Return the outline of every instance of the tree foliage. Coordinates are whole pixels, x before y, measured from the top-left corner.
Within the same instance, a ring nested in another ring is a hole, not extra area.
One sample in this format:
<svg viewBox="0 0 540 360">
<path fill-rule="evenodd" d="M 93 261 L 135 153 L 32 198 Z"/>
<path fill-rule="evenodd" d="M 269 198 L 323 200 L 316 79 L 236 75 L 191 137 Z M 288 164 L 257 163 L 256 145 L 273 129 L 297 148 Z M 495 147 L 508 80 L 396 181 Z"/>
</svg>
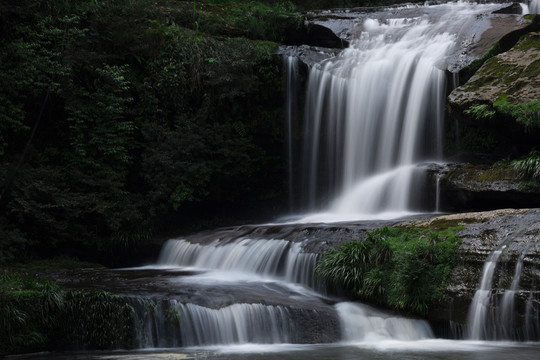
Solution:
<svg viewBox="0 0 540 360">
<path fill-rule="evenodd" d="M 231 38 L 225 27 L 211 29 L 214 38 L 205 32 L 204 16 L 210 16 L 218 4 L 211 1 L 192 2 L 182 1 L 32 1 L 23 2 L 8 1 L 1 5 L 0 66 L 0 232 L 4 234 L 0 261 L 11 259 L 24 250 L 53 251 L 58 248 L 92 249 L 91 253 L 125 249 L 149 240 L 158 231 L 193 223 L 193 215 L 202 211 L 209 217 L 246 210 L 259 199 L 280 201 L 282 164 L 279 160 L 282 148 L 281 78 L 275 43 L 248 39 L 279 38 L 275 21 L 297 21 L 285 5 L 239 2 L 218 5 L 238 21 L 232 34 L 247 38 Z M 268 30 L 255 34 L 248 23 L 239 20 L 255 7 L 261 27 Z M 177 21 L 186 15 L 191 21 Z M 234 15 L 239 8 L 246 13 Z"/>
</svg>

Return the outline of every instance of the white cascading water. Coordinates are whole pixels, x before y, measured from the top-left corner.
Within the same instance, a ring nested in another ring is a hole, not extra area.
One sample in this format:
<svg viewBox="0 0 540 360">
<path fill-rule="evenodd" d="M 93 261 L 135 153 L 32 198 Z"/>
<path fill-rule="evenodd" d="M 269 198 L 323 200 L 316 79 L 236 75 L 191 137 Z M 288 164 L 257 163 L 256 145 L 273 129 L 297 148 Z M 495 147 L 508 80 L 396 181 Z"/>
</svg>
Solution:
<svg viewBox="0 0 540 360">
<path fill-rule="evenodd" d="M 494 275 L 498 260 L 506 245 L 494 251 L 489 257 L 484 264 L 482 272 L 482 276 L 479 287 L 476 291 L 470 307 L 468 315 L 469 333 L 469 338 L 475 340 L 480 340 L 485 339 L 488 334 L 488 325 L 486 321 L 486 317 L 490 303 L 493 277 Z"/>
<path fill-rule="evenodd" d="M 514 306 L 515 298 L 519 289 L 519 284 L 522 272 L 523 266 L 524 255 L 521 255 L 516 263 L 514 274 L 510 288 L 505 290 L 500 307 L 500 313 L 498 326 L 500 334 L 498 336 L 503 339 L 510 339 L 513 335 L 511 332 L 514 326 L 514 316 L 515 310 Z"/>
<path fill-rule="evenodd" d="M 287 135 L 288 151 L 288 171 L 289 177 L 288 181 L 289 185 L 289 207 L 292 211 L 293 203 L 293 186 L 294 182 L 293 173 L 293 147 L 292 143 L 293 129 L 293 122 L 295 115 L 295 108 L 294 104 L 297 102 L 296 91 L 298 67 L 298 58 L 293 56 L 284 56 L 284 66 L 286 70 L 286 88 L 287 86 L 286 109 Z"/>
<path fill-rule="evenodd" d="M 464 39 L 457 35 L 471 31 L 478 14 L 497 9 L 500 5 L 473 5 L 466 3 L 451 3 L 437 6 L 438 15 L 422 14 L 415 18 L 398 18 L 382 20 L 369 18 L 364 19 L 359 34 L 351 42 L 351 46 L 340 55 L 310 69 L 306 102 L 306 115 L 304 157 L 306 183 L 303 187 L 310 209 L 315 210 L 327 206 L 320 200 L 328 197 L 333 198 L 325 213 L 307 217 L 308 221 L 331 221 L 396 217 L 412 212 L 411 199 L 424 191 L 415 177 L 418 172 L 418 162 L 425 160 L 439 160 L 442 156 L 442 134 L 446 89 L 446 57 L 460 45 L 455 43 Z M 473 35 L 466 40 L 473 41 Z"/>
<path fill-rule="evenodd" d="M 268 306 L 260 304 L 235 304 L 219 309 L 210 309 L 191 304 L 179 305 L 180 311 L 183 315 L 182 322 L 182 338 L 184 346 L 220 344 L 263 343 L 286 343 L 291 341 L 291 337 L 294 333 L 287 309 L 280 306 Z"/>
<path fill-rule="evenodd" d="M 242 238 L 224 242 L 216 240 L 207 245 L 203 245 L 183 240 L 169 240 L 164 246 L 158 261 L 158 265 L 169 265 L 229 271 L 237 271 L 269 277 L 307 286 L 313 288 L 317 288 L 318 284 L 313 277 L 313 273 L 317 258 L 316 254 L 302 252 L 302 243 L 292 243 L 285 240 L 273 239 L 267 240 Z"/>
<path fill-rule="evenodd" d="M 532 0 L 529 4 L 529 13 L 534 14 L 540 14 L 540 0 Z"/>
<path fill-rule="evenodd" d="M 365 305 L 347 302 L 336 304 L 336 309 L 339 315 L 343 337 L 343 341 L 347 343 L 368 342 L 373 342 L 387 340 L 413 341 L 425 339 L 430 339 L 434 337 L 433 333 L 429 325 L 426 321 L 386 315 L 379 312 Z"/>
<path fill-rule="evenodd" d="M 147 303 L 135 299 L 139 321 L 144 328 L 142 332 L 149 338 L 138 340 L 142 347 L 191 346 L 254 343 L 292 343 L 298 340 L 301 329 L 295 329 L 295 321 L 287 306 L 265 305 L 265 299 L 261 299 L 262 303 L 238 303 L 215 309 L 188 303 L 184 304 L 173 300 L 168 302 L 166 308 L 154 309 L 164 306 L 162 301 L 150 306 L 151 314 L 146 311 Z M 209 276 L 216 281 L 213 286 L 227 280 L 230 287 L 237 281 L 259 282 L 253 275 L 277 280 L 289 284 L 293 283 L 316 289 L 318 284 L 313 277 L 317 254 L 303 252 L 303 242 L 293 242 L 277 239 L 233 238 L 215 240 L 205 244 L 192 243 L 186 240 L 169 240 L 162 249 L 158 264 L 162 266 L 178 266 L 203 272 L 210 270 Z M 347 342 L 362 342 L 368 340 L 417 340 L 434 337 L 427 322 L 388 315 L 361 304 L 349 303 L 340 303 L 327 310 L 339 318 L 343 340 Z M 301 292 L 291 296 L 296 312 L 306 312 L 304 318 L 317 319 L 320 315 L 314 307 L 297 307 L 304 302 L 319 303 L 321 296 L 312 291 L 302 290 L 302 286 L 295 285 L 295 291 Z M 179 314 L 180 320 L 174 318 L 172 325 L 166 318 L 171 308 Z M 217 275 L 213 270 L 219 270 L 221 275 Z M 196 280 L 200 282 L 202 278 L 198 276 Z M 238 277 L 238 273 L 245 274 Z"/>
<path fill-rule="evenodd" d="M 174 300 L 154 302 L 140 299 L 134 299 L 130 302 L 136 310 L 136 322 L 141 327 L 137 341 L 139 347 L 158 347 L 199 346 L 203 345 L 257 343 L 263 344 L 274 343 L 288 343 L 294 340 L 294 325 L 290 320 L 290 314 L 286 307 L 278 306 L 271 306 L 260 304 L 246 304 L 242 303 L 234 304 L 217 309 L 208 308 L 190 303 L 184 304 Z"/>
</svg>

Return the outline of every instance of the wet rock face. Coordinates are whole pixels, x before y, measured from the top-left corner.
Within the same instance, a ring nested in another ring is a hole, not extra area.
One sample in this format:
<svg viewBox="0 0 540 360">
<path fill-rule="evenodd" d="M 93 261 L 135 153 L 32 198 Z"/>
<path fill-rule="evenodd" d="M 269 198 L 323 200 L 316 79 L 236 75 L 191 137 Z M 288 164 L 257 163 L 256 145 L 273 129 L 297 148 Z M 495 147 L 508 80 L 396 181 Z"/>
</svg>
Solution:
<svg viewBox="0 0 540 360">
<path fill-rule="evenodd" d="M 521 178 L 516 170 L 512 169 L 510 165 L 493 165 L 453 164 L 446 167 L 440 177 L 441 209 L 448 211 L 489 210 L 508 207 L 519 208 L 525 208 L 540 207 L 540 188 L 532 185 Z"/>
<path fill-rule="evenodd" d="M 443 217 L 462 224 L 464 228 L 460 233 L 463 241 L 460 247 L 458 265 L 454 269 L 446 290 L 446 302 L 437 309 L 432 309 L 430 320 L 437 325 L 435 329 L 440 335 L 446 321 L 446 329 L 449 323 L 465 329 L 470 305 L 481 279 L 484 265 L 490 254 L 497 249 L 503 249 L 497 263 L 491 287 L 487 321 L 494 327 L 493 338 L 503 338 L 501 321 L 501 315 L 503 311 L 502 298 L 511 289 L 513 280 L 518 276 L 519 283 L 513 297 L 513 308 L 507 312 L 513 315 L 513 321 L 504 327 L 510 327 L 508 337 L 517 340 L 538 336 L 540 311 L 540 273 L 537 269 L 540 265 L 540 209 L 509 209 L 489 212 L 460 214 Z M 523 266 L 520 272 L 516 275 L 516 263 L 521 260 Z"/>
<path fill-rule="evenodd" d="M 297 46 L 304 45 L 315 46 L 327 48 L 335 48 L 340 49 L 348 47 L 349 43 L 347 40 L 339 38 L 333 31 L 326 27 L 321 25 L 307 22 L 298 28 L 290 28 L 286 30 L 283 42 L 284 45 L 293 45 Z"/>
</svg>

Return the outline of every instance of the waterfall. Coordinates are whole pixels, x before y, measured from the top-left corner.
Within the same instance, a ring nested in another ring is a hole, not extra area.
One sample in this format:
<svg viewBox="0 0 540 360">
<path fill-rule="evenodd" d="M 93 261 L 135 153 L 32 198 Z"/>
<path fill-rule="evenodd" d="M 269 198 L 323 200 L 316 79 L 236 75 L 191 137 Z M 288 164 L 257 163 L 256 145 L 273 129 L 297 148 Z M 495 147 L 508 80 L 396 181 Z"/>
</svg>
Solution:
<svg viewBox="0 0 540 360">
<path fill-rule="evenodd" d="M 513 337 L 512 331 L 514 328 L 514 314 L 515 310 L 514 306 L 515 298 L 519 289 L 519 283 L 523 267 L 523 263 L 524 255 L 522 254 L 516 263 L 514 274 L 510 288 L 505 290 L 499 311 L 500 315 L 498 326 L 501 332 L 500 337 L 503 339 L 509 339 Z"/>
<path fill-rule="evenodd" d="M 434 336 L 430 327 L 426 321 L 390 316 L 377 311 L 365 305 L 347 302 L 336 304 L 336 309 L 339 315 L 344 342 L 352 343 L 359 342 L 371 342 L 385 340 L 392 340 L 411 341 L 434 338 Z"/>
<path fill-rule="evenodd" d="M 440 186 L 441 174 L 436 174 L 436 183 L 435 200 L 435 212 L 440 212 Z"/>
<path fill-rule="evenodd" d="M 302 252 L 302 243 L 293 243 L 285 240 L 273 239 L 266 240 L 258 239 L 241 238 L 227 241 L 216 240 L 206 245 L 191 242 L 184 240 L 169 240 L 162 249 L 158 264 L 163 265 L 186 266 L 204 269 L 211 269 L 242 272 L 261 275 L 307 286 L 313 288 L 319 288 L 319 283 L 312 277 L 317 258 L 316 254 Z"/>
<path fill-rule="evenodd" d="M 269 306 L 261 304 L 245 304 L 239 303 L 217 309 L 212 309 L 189 303 L 183 304 L 175 300 L 151 301 L 136 298 L 130 301 L 136 312 L 136 322 L 139 328 L 137 342 L 138 347 L 166 347 L 238 344 L 245 343 L 287 343 L 294 342 L 295 336 L 295 329 L 288 310 L 281 306 Z"/>
<path fill-rule="evenodd" d="M 498 260 L 506 245 L 501 246 L 503 247 L 497 249 L 491 254 L 484 264 L 482 272 L 482 276 L 479 287 L 476 291 L 469 310 L 468 321 L 470 330 L 469 333 L 469 338 L 476 340 L 484 339 L 488 333 L 488 327 L 486 321 L 486 316 L 490 302 L 490 297 L 492 289 L 492 282 Z"/>
<path fill-rule="evenodd" d="M 477 15 L 500 7 L 500 5 L 473 5 L 462 3 L 452 3 L 431 7 L 440 13 L 433 14 L 421 12 L 410 18 L 373 18 L 366 16 L 359 21 L 350 46 L 337 56 L 310 68 L 306 98 L 303 157 L 303 198 L 311 211 L 327 210 L 321 217 L 307 217 L 311 221 L 362 219 L 395 217 L 426 208 L 417 204 L 424 193 L 423 183 L 419 180 L 419 163 L 426 160 L 439 160 L 442 156 L 442 133 L 446 92 L 446 80 L 447 58 L 463 39 L 463 33 L 471 31 L 473 22 L 478 20 Z M 477 34 L 469 34 L 467 41 L 473 42 Z"/>
<path fill-rule="evenodd" d="M 531 0 L 529 4 L 529 13 L 534 14 L 540 14 L 540 0 Z"/>
<path fill-rule="evenodd" d="M 286 80 L 286 111 L 287 133 L 288 156 L 287 159 L 288 164 L 289 206 L 290 210 L 292 210 L 293 204 L 294 186 L 293 165 L 293 124 L 296 114 L 297 92 L 296 88 L 298 68 L 298 59 L 293 56 L 284 56 L 284 64 Z"/>
</svg>

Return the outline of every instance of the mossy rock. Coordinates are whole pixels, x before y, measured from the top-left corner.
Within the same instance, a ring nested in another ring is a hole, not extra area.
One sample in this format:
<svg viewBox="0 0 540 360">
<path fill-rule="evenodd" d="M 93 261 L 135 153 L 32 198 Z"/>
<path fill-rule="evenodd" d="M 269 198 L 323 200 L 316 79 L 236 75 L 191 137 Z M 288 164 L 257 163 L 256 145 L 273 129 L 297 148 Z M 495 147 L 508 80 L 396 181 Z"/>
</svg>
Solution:
<svg viewBox="0 0 540 360">
<path fill-rule="evenodd" d="M 502 98 L 506 99 L 509 103 L 515 105 L 527 103 L 540 99 L 540 60 L 537 56 L 540 52 L 540 32 L 531 32 L 521 37 L 517 44 L 510 50 L 488 59 L 466 84 L 454 90 L 449 97 L 450 105 L 464 110 L 476 103 L 484 103 L 493 104 Z"/>
<path fill-rule="evenodd" d="M 464 210 L 489 210 L 508 207 L 516 208 L 540 207 L 540 189 L 536 182 L 523 179 L 518 170 L 512 167 L 511 162 L 507 161 L 501 161 L 494 164 L 462 164 L 456 165 L 441 178 L 441 206 L 445 211 Z"/>
</svg>

